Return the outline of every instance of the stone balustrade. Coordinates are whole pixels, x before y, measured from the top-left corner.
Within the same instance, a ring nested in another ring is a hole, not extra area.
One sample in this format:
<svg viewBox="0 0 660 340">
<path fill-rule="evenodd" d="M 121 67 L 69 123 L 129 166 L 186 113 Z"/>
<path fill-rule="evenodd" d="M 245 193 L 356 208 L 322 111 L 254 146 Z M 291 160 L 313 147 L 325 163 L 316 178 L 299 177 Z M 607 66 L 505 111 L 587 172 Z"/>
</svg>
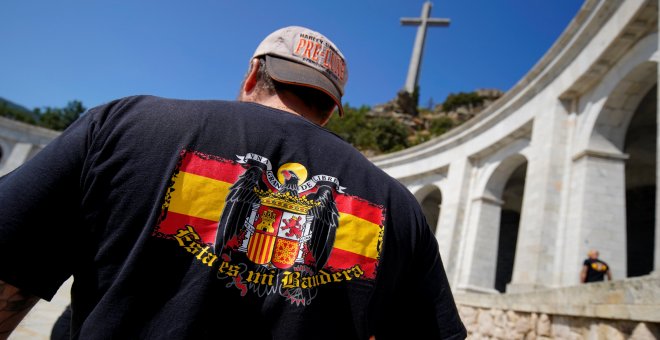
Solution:
<svg viewBox="0 0 660 340">
<path fill-rule="evenodd" d="M 567 339 L 660 339 L 660 276 L 656 274 L 642 277 L 610 282 L 584 284 L 579 286 L 547 289 L 521 293 L 499 294 L 456 293 L 455 296 L 463 322 L 468 330 L 469 339 Z"/>
</svg>

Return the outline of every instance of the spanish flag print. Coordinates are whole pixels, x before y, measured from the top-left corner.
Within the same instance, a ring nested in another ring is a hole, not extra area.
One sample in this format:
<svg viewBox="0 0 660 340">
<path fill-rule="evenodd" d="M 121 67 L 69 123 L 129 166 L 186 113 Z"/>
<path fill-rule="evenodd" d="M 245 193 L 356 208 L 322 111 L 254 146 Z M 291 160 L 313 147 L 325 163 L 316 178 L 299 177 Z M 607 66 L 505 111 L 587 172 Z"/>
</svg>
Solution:
<svg viewBox="0 0 660 340">
<path fill-rule="evenodd" d="M 174 172 L 162 209 L 161 219 L 156 227 L 154 235 L 165 237 L 174 237 L 179 230 L 192 226 L 199 236 L 201 244 L 215 245 L 219 222 L 226 204 L 226 199 L 231 187 L 247 169 L 238 162 L 192 151 L 184 151 L 179 167 Z M 383 234 L 384 216 L 382 208 L 360 198 L 342 193 L 335 193 L 334 197 L 339 215 L 339 221 L 332 250 L 323 271 L 337 272 L 353 268 L 357 265 L 364 272 L 363 279 L 374 279 L 377 271 Z M 249 242 L 264 242 L 268 245 L 275 240 L 271 237 L 260 236 Z M 267 261 L 266 257 L 260 257 L 256 263 Z"/>
</svg>

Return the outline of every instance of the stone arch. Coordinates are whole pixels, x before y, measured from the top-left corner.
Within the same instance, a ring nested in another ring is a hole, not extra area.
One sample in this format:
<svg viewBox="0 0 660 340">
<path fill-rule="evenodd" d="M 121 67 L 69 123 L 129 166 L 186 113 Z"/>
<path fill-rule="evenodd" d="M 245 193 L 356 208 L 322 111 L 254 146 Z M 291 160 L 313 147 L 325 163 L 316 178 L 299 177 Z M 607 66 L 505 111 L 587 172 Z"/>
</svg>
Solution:
<svg viewBox="0 0 660 340">
<path fill-rule="evenodd" d="M 636 110 L 632 114 L 625 137 L 623 150 L 628 156 L 625 166 L 626 212 L 626 231 L 627 277 L 631 277 L 649 274 L 654 269 L 655 227 L 656 207 L 657 127 L 657 85 L 646 93 Z"/>
<path fill-rule="evenodd" d="M 507 149 L 493 155 L 493 161 L 485 165 L 481 183 L 471 204 L 470 231 L 467 236 L 470 240 L 469 253 L 466 264 L 469 268 L 464 283 L 465 289 L 490 292 L 504 292 L 507 283 L 511 280 L 515 255 L 519 217 L 522 207 L 522 188 L 520 184 L 524 184 L 526 172 L 527 158 L 522 154 L 526 141 L 510 144 Z M 515 216 L 509 212 L 515 212 Z M 507 225 L 502 227 L 503 222 Z"/>
<path fill-rule="evenodd" d="M 433 234 L 437 233 L 436 232 L 441 210 L 442 196 L 440 188 L 434 185 L 426 185 L 416 192 L 415 196 L 421 207 L 424 214 Z"/>
<path fill-rule="evenodd" d="M 510 175 L 503 189 L 502 196 L 503 203 L 501 207 L 499 232 L 498 241 L 498 249 L 495 280 L 495 289 L 501 292 L 505 291 L 507 285 L 512 279 L 520 221 L 522 210 L 522 206 L 527 169 L 527 161 L 518 166 Z"/>
<path fill-rule="evenodd" d="M 658 56 L 657 52 L 658 40 L 658 34 L 654 33 L 647 36 L 639 41 L 610 71 L 593 91 L 595 96 L 607 98 L 601 106 L 595 106 L 596 112 L 587 116 L 582 136 L 587 137 L 586 144 L 582 141 L 578 141 L 578 145 L 582 145 L 582 149 L 601 152 L 622 152 L 625 135 L 632 116 L 631 112 L 636 109 L 643 97 L 657 81 L 657 70 Z"/>
<path fill-rule="evenodd" d="M 647 61 L 638 65 L 634 68 L 623 78 L 618 83 L 618 84 L 609 95 L 602 109 L 598 114 L 592 131 L 589 140 L 589 150 L 612 152 L 622 152 L 624 148 L 625 138 L 627 134 L 628 128 L 635 112 L 644 97 L 657 82 L 657 63 L 652 61 Z"/>
<path fill-rule="evenodd" d="M 494 286 L 495 290 L 503 293 L 506 289 L 506 285 L 511 282 L 513 270 L 522 205 L 527 166 L 527 159 L 522 155 L 516 154 L 503 161 L 497 168 L 490 178 L 486 187 L 487 193 L 500 201 L 497 243 L 497 257 L 496 255 Z"/>
<path fill-rule="evenodd" d="M 648 180 L 644 186 L 633 184 L 640 179 L 633 175 L 648 163 L 638 153 L 648 153 L 649 149 L 640 146 L 636 139 L 642 137 L 655 146 L 658 132 L 641 132 L 651 115 L 655 116 L 656 108 L 653 102 L 653 114 L 639 114 L 640 110 L 649 110 L 647 102 L 658 100 L 651 97 L 657 83 L 657 34 L 652 34 L 641 40 L 634 49 L 615 66 L 593 92 L 598 97 L 605 98 L 602 102 L 586 112 L 584 135 L 587 139 L 582 150 L 574 154 L 574 161 L 579 162 L 580 172 L 589 175 L 584 178 L 584 220 L 582 221 L 579 252 L 585 255 L 589 247 L 599 249 L 603 258 L 608 259 L 615 278 L 648 274 L 652 269 L 648 269 L 649 263 L 639 265 L 636 259 L 648 256 L 644 261 L 653 261 L 654 240 L 642 247 L 633 242 L 653 236 L 655 226 L 649 227 L 649 219 L 655 219 L 655 206 L 642 208 L 636 206 L 639 202 L 655 204 L 655 193 L 648 192 L 655 189 L 655 178 L 651 184 Z M 652 171 L 655 176 L 655 149 L 652 168 L 642 172 Z"/>
<path fill-rule="evenodd" d="M 504 190 L 508 181 L 513 173 L 522 165 L 527 164 L 527 158 L 521 154 L 514 154 L 505 159 L 497 166 L 489 177 L 484 190 L 484 196 L 500 200 L 502 199 Z"/>
</svg>

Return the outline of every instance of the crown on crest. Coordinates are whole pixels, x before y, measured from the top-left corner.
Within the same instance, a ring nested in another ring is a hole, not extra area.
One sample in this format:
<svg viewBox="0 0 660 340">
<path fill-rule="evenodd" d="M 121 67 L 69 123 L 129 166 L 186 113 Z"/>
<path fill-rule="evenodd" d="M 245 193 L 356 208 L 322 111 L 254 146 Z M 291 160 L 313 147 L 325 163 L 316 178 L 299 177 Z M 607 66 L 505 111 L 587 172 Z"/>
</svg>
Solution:
<svg viewBox="0 0 660 340">
<path fill-rule="evenodd" d="M 262 205 L 281 209 L 300 214 L 307 214 L 310 209 L 320 205 L 320 203 L 303 197 L 294 196 L 289 193 L 272 192 L 267 190 L 261 190 L 254 187 L 254 192 L 259 196 Z"/>
</svg>

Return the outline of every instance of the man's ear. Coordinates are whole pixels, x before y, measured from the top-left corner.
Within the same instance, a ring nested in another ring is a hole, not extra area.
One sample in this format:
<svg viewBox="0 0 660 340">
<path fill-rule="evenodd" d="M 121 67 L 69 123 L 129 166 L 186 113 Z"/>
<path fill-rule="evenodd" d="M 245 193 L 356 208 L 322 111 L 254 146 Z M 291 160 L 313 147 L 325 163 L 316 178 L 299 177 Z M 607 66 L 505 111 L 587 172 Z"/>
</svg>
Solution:
<svg viewBox="0 0 660 340">
<path fill-rule="evenodd" d="M 325 126 L 329 121 L 334 113 L 336 105 L 333 109 L 328 112 L 325 112 L 320 118 L 319 126 Z"/>
<path fill-rule="evenodd" d="M 249 94 L 254 91 L 257 83 L 257 76 L 260 65 L 259 60 L 256 58 L 252 59 L 250 69 L 247 75 L 243 85 L 243 89 L 244 94 Z"/>
</svg>

